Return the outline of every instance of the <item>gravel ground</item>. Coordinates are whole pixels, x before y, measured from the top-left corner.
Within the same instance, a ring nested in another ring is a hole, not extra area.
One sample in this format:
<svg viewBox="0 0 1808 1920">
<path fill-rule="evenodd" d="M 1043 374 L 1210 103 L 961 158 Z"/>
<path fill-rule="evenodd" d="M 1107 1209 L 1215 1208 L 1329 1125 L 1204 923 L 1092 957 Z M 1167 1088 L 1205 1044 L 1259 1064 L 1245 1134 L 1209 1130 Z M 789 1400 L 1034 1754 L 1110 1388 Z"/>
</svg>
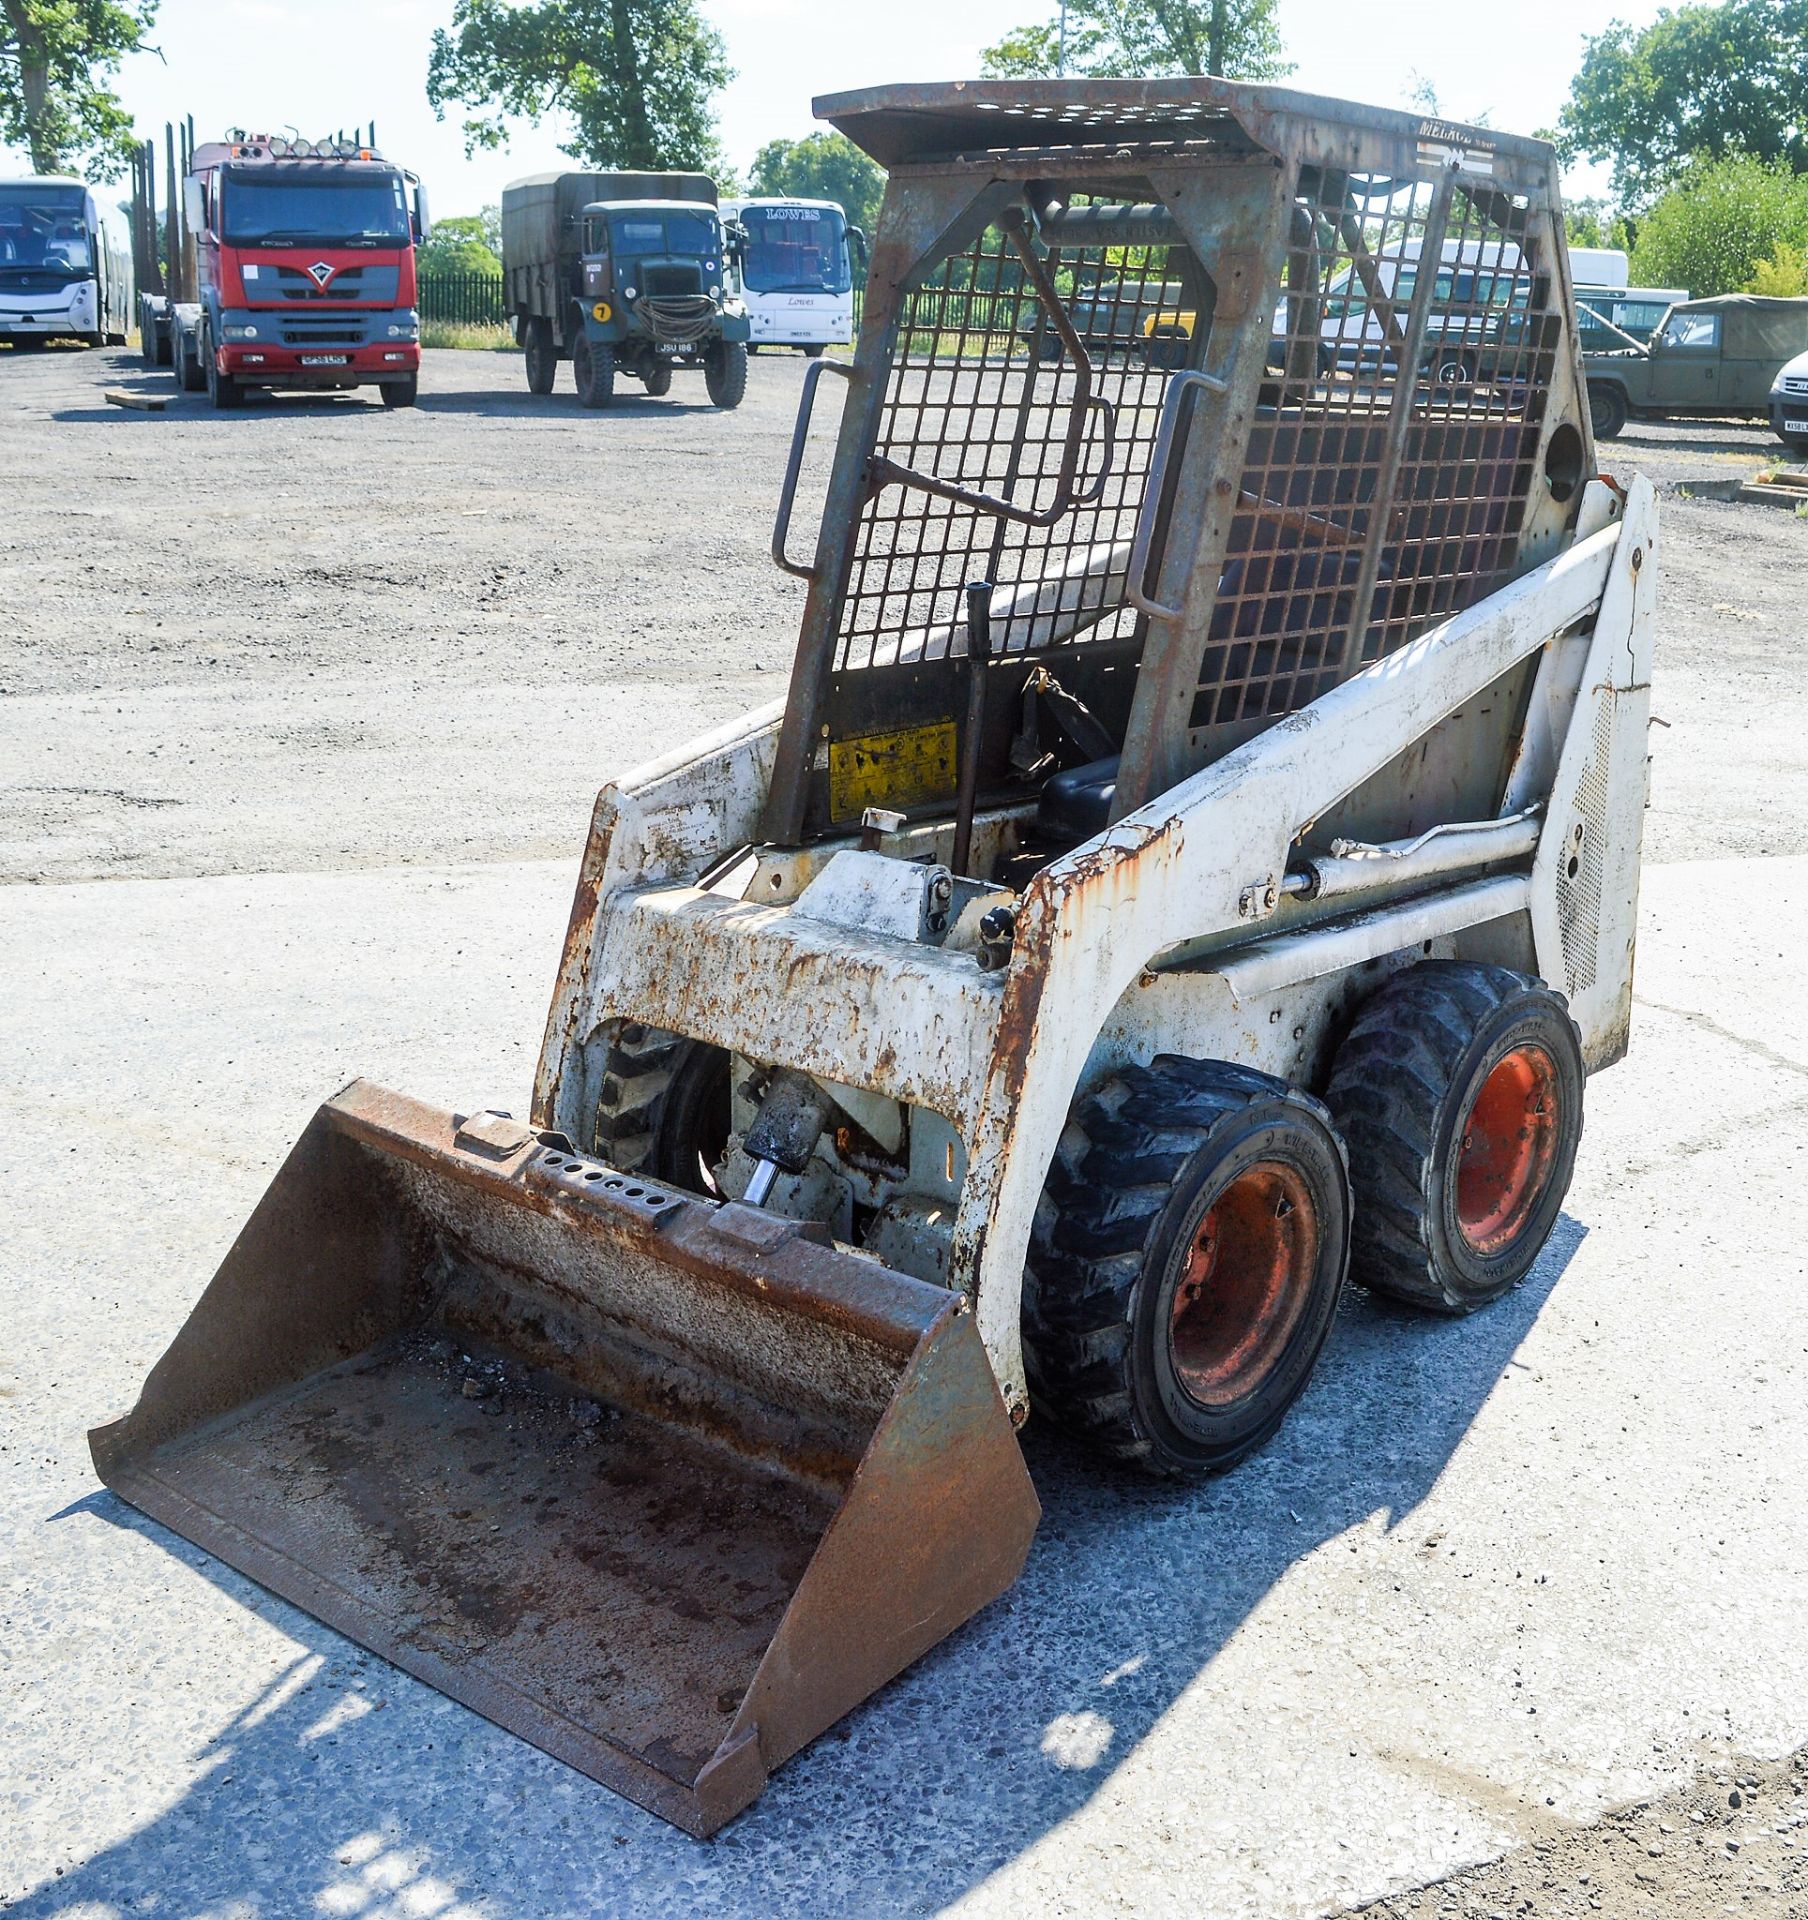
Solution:
<svg viewBox="0 0 1808 1920">
<path fill-rule="evenodd" d="M 319 1095 L 358 1070 L 447 1105 L 518 1101 L 526 1081 L 587 808 L 602 776 L 780 688 L 802 596 L 764 553 L 802 362 L 760 356 L 743 409 L 721 417 L 689 389 L 603 417 L 526 396 L 514 356 L 431 354 L 418 411 L 282 398 L 218 419 L 187 398 L 159 417 L 106 407 L 104 386 L 170 390 L 121 354 L 0 359 L 1 582 L 14 616 L 0 636 L 0 1075 L 0 1707 L 0 1906 L 44 1920 L 335 1915 L 511 1920 L 602 1914 L 1330 1915 L 1650 1914 L 1804 1920 L 1808 1618 L 1808 1290 L 1794 1217 L 1808 1152 L 1808 1026 L 1798 986 L 1808 907 L 1807 697 L 1797 607 L 1808 526 L 1779 511 L 1684 497 L 1776 457 L 1767 434 L 1737 425 L 1633 426 L 1606 457 L 1665 486 L 1664 586 L 1637 1033 L 1630 1061 L 1598 1082 L 1569 1216 L 1532 1281 L 1474 1323 L 1426 1325 L 1352 1293 L 1315 1382 L 1275 1447 L 1210 1489 L 1125 1488 L 1030 1431 L 1046 1520 L 1020 1588 L 781 1773 L 757 1809 L 703 1849 L 399 1675 L 94 1490 L 83 1429 L 128 1401 Z M 1764 904 L 1732 942 L 1718 928 L 1737 900 Z"/>
</svg>

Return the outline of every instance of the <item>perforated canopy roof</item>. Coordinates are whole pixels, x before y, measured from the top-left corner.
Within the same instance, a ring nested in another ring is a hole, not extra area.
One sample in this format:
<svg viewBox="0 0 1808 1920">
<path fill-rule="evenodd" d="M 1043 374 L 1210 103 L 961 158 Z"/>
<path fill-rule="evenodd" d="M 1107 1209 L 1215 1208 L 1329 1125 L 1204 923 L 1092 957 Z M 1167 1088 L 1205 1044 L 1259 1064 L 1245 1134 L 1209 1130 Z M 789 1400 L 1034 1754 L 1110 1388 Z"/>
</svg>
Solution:
<svg viewBox="0 0 1808 1920">
<path fill-rule="evenodd" d="M 1280 116 L 1329 128 L 1362 126 L 1399 138 L 1438 138 L 1530 155 L 1546 151 L 1543 142 L 1277 87 L 1244 85 L 1210 78 L 1172 78 L 1157 80 L 1003 80 L 892 85 L 818 97 L 812 109 L 888 168 L 914 160 L 1002 148 L 1084 146 L 1126 140 L 1139 144 L 1206 142 L 1247 151 L 1274 148 L 1272 120 Z"/>
</svg>

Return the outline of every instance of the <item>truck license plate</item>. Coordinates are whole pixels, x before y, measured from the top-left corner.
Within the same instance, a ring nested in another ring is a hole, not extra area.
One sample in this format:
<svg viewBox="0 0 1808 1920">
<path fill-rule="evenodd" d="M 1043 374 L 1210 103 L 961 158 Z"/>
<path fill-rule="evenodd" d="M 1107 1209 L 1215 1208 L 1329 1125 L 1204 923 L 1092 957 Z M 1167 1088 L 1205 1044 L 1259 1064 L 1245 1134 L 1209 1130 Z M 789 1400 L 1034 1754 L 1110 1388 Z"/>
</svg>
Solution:
<svg viewBox="0 0 1808 1920">
<path fill-rule="evenodd" d="M 1808 435 L 1808 418 L 1791 418 L 1786 416 L 1782 422 L 1784 432 L 1792 434 Z"/>
<path fill-rule="evenodd" d="M 349 356 L 345 354 L 301 354 L 299 363 L 304 366 L 340 366 L 348 364 Z"/>
</svg>

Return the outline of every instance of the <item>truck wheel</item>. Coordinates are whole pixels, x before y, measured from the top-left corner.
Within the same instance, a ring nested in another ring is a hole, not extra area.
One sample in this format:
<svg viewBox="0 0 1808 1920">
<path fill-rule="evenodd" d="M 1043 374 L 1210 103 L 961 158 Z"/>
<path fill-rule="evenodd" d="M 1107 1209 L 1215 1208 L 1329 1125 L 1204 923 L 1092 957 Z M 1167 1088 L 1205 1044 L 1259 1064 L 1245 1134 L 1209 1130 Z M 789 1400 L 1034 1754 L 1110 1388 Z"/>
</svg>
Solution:
<svg viewBox="0 0 1808 1920">
<path fill-rule="evenodd" d="M 1554 1227 L 1570 1181 L 1582 1129 L 1584 1070 L 1577 1032 L 1561 996 L 1527 976 L 1489 965 L 1427 960 L 1398 975 L 1365 1005 L 1337 1055 L 1326 1099 L 1348 1148 L 1356 1204 L 1351 1277 L 1376 1290 L 1452 1315 L 1469 1312 L 1508 1291 L 1528 1273 Z"/>
<path fill-rule="evenodd" d="M 1589 383 L 1587 390 L 1592 427 L 1596 439 L 1613 439 L 1621 433 L 1628 421 L 1629 409 L 1623 390 L 1606 383 Z"/>
<path fill-rule="evenodd" d="M 594 343 L 580 330 L 573 339 L 572 358 L 574 375 L 581 407 L 593 410 L 607 408 L 613 401 L 616 368 L 614 350 L 607 343 Z"/>
<path fill-rule="evenodd" d="M 185 330 L 174 337 L 178 382 L 182 392 L 197 393 L 206 389 L 205 372 L 200 360 L 197 338 Z"/>
<path fill-rule="evenodd" d="M 219 371 L 210 336 L 202 334 L 198 352 L 202 364 L 204 383 L 211 404 L 216 411 L 235 410 L 243 404 L 245 390 L 236 379 Z"/>
<path fill-rule="evenodd" d="M 523 338 L 527 384 L 531 394 L 542 396 L 552 393 L 555 382 L 558 358 L 550 320 L 542 315 L 526 319 Z"/>
<path fill-rule="evenodd" d="M 651 397 L 665 397 L 671 391 L 673 375 L 669 362 L 659 361 L 649 365 L 642 376 L 647 394 Z"/>
<path fill-rule="evenodd" d="M 385 406 L 392 409 L 415 407 L 418 396 L 418 372 L 402 380 L 380 382 L 381 397 Z"/>
<path fill-rule="evenodd" d="M 1185 328 L 1170 324 L 1155 326 L 1145 338 L 1142 347 L 1145 361 L 1152 369 L 1177 370 L 1185 366 L 1190 345 L 1190 335 Z"/>
<path fill-rule="evenodd" d="M 1148 1067 L 1127 1067 L 1079 1105 L 1037 1216 L 1025 1289 L 1024 1330 L 1032 1400 L 1103 1453 L 1159 1475 L 1199 1474 L 1227 1468 L 1270 1437 L 1308 1380 L 1334 1316 L 1348 1261 L 1350 1200 L 1344 1152 L 1320 1103 L 1276 1078 L 1225 1063 L 1161 1055 Z"/>
<path fill-rule="evenodd" d="M 639 1173 L 687 1191 L 719 1198 L 711 1170 L 724 1154 L 731 1129 L 730 1092 L 731 1055 L 724 1049 L 636 1023 L 622 1023 L 610 1045 L 595 1118 L 594 1152 L 619 1171 Z"/>
<path fill-rule="evenodd" d="M 745 343 L 716 340 L 707 348 L 704 358 L 706 387 L 709 399 L 717 408 L 730 409 L 738 407 L 745 395 L 748 369 Z"/>
</svg>

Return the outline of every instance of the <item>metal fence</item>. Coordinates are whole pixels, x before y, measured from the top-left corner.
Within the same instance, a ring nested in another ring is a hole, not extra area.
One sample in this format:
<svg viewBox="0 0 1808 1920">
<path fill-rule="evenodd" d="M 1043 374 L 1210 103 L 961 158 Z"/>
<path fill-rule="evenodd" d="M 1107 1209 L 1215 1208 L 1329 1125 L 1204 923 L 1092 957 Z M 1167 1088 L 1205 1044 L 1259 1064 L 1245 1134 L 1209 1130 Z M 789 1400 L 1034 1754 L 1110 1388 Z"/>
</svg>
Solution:
<svg viewBox="0 0 1808 1920">
<path fill-rule="evenodd" d="M 502 325 L 506 320 L 503 277 L 499 274 L 466 273 L 462 274 L 422 274 L 418 288 L 419 311 L 424 325 Z"/>
</svg>

